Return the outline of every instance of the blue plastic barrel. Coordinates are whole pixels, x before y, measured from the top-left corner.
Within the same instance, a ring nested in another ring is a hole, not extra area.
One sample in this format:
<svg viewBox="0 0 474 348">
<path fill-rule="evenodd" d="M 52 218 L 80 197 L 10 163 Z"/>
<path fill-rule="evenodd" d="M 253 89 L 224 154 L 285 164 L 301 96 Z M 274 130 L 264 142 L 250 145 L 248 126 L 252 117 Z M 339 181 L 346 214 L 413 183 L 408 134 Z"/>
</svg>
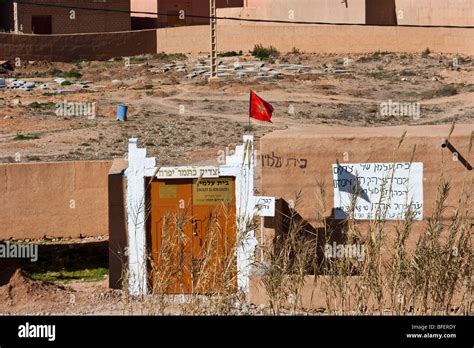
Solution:
<svg viewBox="0 0 474 348">
<path fill-rule="evenodd" d="M 127 121 L 127 118 L 128 106 L 123 104 L 119 104 L 117 110 L 117 120 L 122 121 Z"/>
</svg>

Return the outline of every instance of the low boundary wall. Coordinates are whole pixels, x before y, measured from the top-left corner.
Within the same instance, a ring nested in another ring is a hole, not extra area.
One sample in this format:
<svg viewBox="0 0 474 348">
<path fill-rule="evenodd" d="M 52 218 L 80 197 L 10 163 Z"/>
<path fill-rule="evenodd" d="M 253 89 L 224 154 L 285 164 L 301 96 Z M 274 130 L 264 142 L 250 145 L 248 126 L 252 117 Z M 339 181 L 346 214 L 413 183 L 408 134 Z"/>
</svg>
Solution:
<svg viewBox="0 0 474 348">
<path fill-rule="evenodd" d="M 434 28 L 358 26 L 311 25 L 263 24 L 247 23 L 237 24 L 231 21 L 221 20 L 217 33 L 219 51 L 251 51 L 256 44 L 261 44 L 265 46 L 273 46 L 282 52 L 290 52 L 295 47 L 304 52 L 312 53 L 367 53 L 379 51 L 420 53 L 427 48 L 436 53 L 454 53 L 470 55 L 474 55 L 474 29 L 446 28 Z M 157 30 L 157 51 L 171 53 L 193 53 L 208 52 L 210 48 L 209 30 L 208 26 L 193 27 L 167 28 Z"/>
<path fill-rule="evenodd" d="M 156 30 L 150 30 L 104 33 L 81 34 L 41 35 L 36 35 L 0 33 L 0 59 L 8 59 L 12 60 L 18 57 L 23 60 L 70 61 L 82 59 L 93 60 L 105 60 L 116 57 L 125 56 L 133 56 L 143 54 L 152 54 L 156 53 Z"/>
<path fill-rule="evenodd" d="M 238 23 L 221 19 L 218 28 L 218 51 L 251 51 L 256 44 L 273 46 L 282 52 L 290 52 L 294 47 L 304 52 L 351 54 L 381 51 L 419 53 L 428 48 L 435 53 L 452 53 L 468 55 L 474 55 L 474 29 L 450 28 L 432 28 L 364 26 L 306 25 Z M 82 59 L 95 60 L 104 60 L 116 57 L 159 53 L 157 52 L 197 54 L 210 51 L 210 35 L 208 26 L 189 26 L 187 27 L 168 28 L 126 32 L 62 35 L 20 35 L 0 33 L 0 59 L 13 59 L 17 57 L 26 60 L 71 61 Z"/>
<path fill-rule="evenodd" d="M 0 164 L 0 241 L 11 238 L 18 239 L 39 239 L 45 236 L 52 237 L 74 237 L 108 235 L 108 173 L 111 166 L 111 161 L 78 161 L 74 162 L 57 162 L 14 164 Z"/>
</svg>

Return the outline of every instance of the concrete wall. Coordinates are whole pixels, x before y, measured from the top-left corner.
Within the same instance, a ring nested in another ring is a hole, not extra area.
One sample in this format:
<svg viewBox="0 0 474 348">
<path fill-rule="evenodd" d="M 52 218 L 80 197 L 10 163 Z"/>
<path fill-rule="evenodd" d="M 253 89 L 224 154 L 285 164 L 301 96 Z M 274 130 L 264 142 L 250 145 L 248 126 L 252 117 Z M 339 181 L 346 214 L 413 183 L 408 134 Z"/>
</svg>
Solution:
<svg viewBox="0 0 474 348">
<path fill-rule="evenodd" d="M 52 15 L 52 34 L 59 34 L 84 33 L 126 31 L 131 29 L 130 14 L 130 0 L 99 1 L 81 0 L 34 0 L 29 2 L 40 4 L 49 4 L 65 6 L 71 6 L 100 9 L 127 11 L 125 12 L 108 12 L 73 9 L 75 12 L 75 19 L 70 19 L 70 9 L 58 7 L 47 7 L 35 5 L 18 3 L 18 7 L 19 29 L 24 33 L 33 33 L 32 20 L 33 15 Z"/>
<path fill-rule="evenodd" d="M 320 276 L 316 280 L 314 276 L 306 276 L 300 293 L 301 299 L 300 304 L 302 308 L 323 310 L 328 309 L 341 311 L 340 297 L 336 299 L 335 295 L 339 291 L 335 289 L 328 291 L 327 287 L 329 283 L 329 278 Z M 269 299 L 265 288 L 263 285 L 261 277 L 253 275 L 250 279 L 250 285 L 249 302 L 257 306 L 261 305 L 270 306 Z M 357 294 L 357 284 L 359 280 L 357 276 L 353 276 L 347 279 L 347 286 L 344 310 L 354 312 L 361 311 L 358 307 L 358 301 L 353 294 Z M 369 298 L 367 304 L 369 312 L 379 310 L 377 302 L 373 293 Z M 392 308 L 391 299 L 389 289 L 384 289 L 384 308 Z M 454 303 L 461 303 L 463 292 L 467 290 L 463 288 L 458 290 L 454 293 L 453 300 Z M 290 307 L 287 302 L 285 306 Z"/>
<path fill-rule="evenodd" d="M 439 53 L 453 53 L 474 55 L 474 40 L 473 29 L 445 28 L 380 27 L 364 26 L 299 25 L 240 23 L 220 19 L 218 27 L 218 47 L 221 52 L 230 51 L 251 51 L 256 44 L 272 45 L 282 52 L 289 52 L 295 47 L 305 52 L 334 53 L 366 53 L 381 51 L 419 53 L 428 47 L 432 51 Z M 209 26 L 194 26 L 192 27 L 167 28 L 151 30 L 113 33 L 59 35 L 17 35 L 0 33 L 0 59 L 12 59 L 17 58 L 32 60 L 70 61 L 82 58 L 87 59 L 105 60 L 113 57 L 128 56 L 161 52 L 172 53 L 190 53 L 195 54 L 209 51 Z"/>
<path fill-rule="evenodd" d="M 305 52 L 332 53 L 366 53 L 378 51 L 385 51 L 419 53 L 428 47 L 435 52 L 474 55 L 474 29 L 442 28 L 381 27 L 363 26 L 331 26 L 270 24 L 266 25 L 251 23 L 236 24 L 232 21 L 220 20 L 218 27 L 218 47 L 221 52 L 239 50 L 248 51 L 252 50 L 255 44 L 272 45 L 282 52 L 289 52 L 295 47 Z M 157 31 L 157 50 L 172 53 L 196 53 L 209 51 L 209 28 L 204 26 L 190 28 L 186 27 L 161 29 Z"/>
<path fill-rule="evenodd" d="M 464 188 L 472 193 L 474 171 L 467 171 L 459 161 L 453 161 L 450 151 L 441 148 L 442 139 L 448 137 L 450 125 L 437 126 L 353 128 L 322 126 L 306 131 L 277 131 L 265 136 L 261 140 L 260 155 L 278 156 L 282 162 L 282 167 L 278 168 L 267 161 L 262 164 L 262 195 L 294 201 L 298 192 L 301 192 L 301 200 L 296 210 L 300 215 L 316 229 L 324 227 L 321 223 L 323 217 L 332 220 L 334 203 L 332 165 L 336 163 L 379 163 L 410 162 L 414 145 L 417 150 L 412 161 L 424 163 L 423 195 L 424 193 L 424 221 L 415 222 L 413 234 L 408 240 L 409 248 L 413 247 L 420 232 L 424 229 L 427 218 L 431 215 L 437 192 L 441 173 L 451 183 L 451 191 L 447 204 L 451 207 L 445 211 L 444 219 L 449 219 L 453 214 L 459 198 Z M 464 155 L 470 163 L 474 163 L 474 151 L 468 154 L 468 149 L 474 125 L 457 125 L 450 140 L 460 153 Z M 303 169 L 291 165 L 286 167 L 288 158 L 307 159 L 307 167 Z M 399 150 L 394 155 L 394 151 L 405 129 L 408 133 Z M 326 196 L 325 202 L 321 198 L 318 183 L 322 183 Z M 388 223 L 387 227 L 393 232 L 394 223 Z M 393 239 L 394 233 L 388 233 L 389 240 Z M 271 226 L 271 221 L 266 221 L 266 226 Z"/>
<path fill-rule="evenodd" d="M 246 0 L 246 8 L 240 12 L 240 16 L 251 18 L 288 20 L 289 10 L 294 11 L 295 20 L 306 21 L 314 21 L 354 23 L 381 24 L 396 24 L 394 14 L 396 9 L 398 16 L 398 25 L 441 25 L 474 26 L 474 0 L 349 0 L 345 1 L 333 0 Z M 229 11 L 221 11 L 220 15 L 229 15 Z"/>
<path fill-rule="evenodd" d="M 445 25 L 468 26 L 474 26 L 474 0 L 396 0 L 396 4 L 398 23 L 402 25 Z"/>
<path fill-rule="evenodd" d="M 24 60 L 72 61 L 77 59 L 104 60 L 116 57 L 156 53 L 156 30 L 150 30 L 146 31 L 141 31 L 110 33 L 59 35 L 20 35 L 0 33 L 0 59 L 12 59 L 18 57 Z"/>
<path fill-rule="evenodd" d="M 0 240 L 12 238 L 19 239 L 38 239 L 46 236 L 63 237 L 95 236 L 108 234 L 108 172 L 111 166 L 111 161 L 82 161 L 74 162 L 31 163 L 25 164 L 4 164 L 0 166 Z"/>
</svg>

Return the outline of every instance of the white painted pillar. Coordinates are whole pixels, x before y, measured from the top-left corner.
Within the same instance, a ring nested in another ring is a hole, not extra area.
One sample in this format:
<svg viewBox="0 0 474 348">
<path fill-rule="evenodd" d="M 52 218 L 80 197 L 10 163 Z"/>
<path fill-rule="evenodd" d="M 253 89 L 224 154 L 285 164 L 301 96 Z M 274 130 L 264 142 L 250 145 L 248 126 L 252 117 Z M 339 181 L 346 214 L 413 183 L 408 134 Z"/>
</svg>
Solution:
<svg viewBox="0 0 474 348">
<path fill-rule="evenodd" d="M 14 33 L 17 34 L 19 33 L 19 29 L 18 12 L 18 5 L 16 1 L 14 2 L 13 3 L 13 9 L 14 29 Z"/>
<path fill-rule="evenodd" d="M 147 293 L 147 260 L 146 249 L 145 198 L 145 173 L 147 168 L 153 168 L 155 165 L 155 158 L 146 158 L 146 149 L 139 149 L 137 138 L 129 139 L 128 158 L 128 167 L 125 172 L 127 185 L 126 190 L 126 202 L 128 234 L 128 261 L 129 283 L 129 292 L 134 295 L 142 295 Z"/>
<path fill-rule="evenodd" d="M 238 287 L 245 293 L 249 293 L 249 278 L 252 264 L 254 260 L 254 254 L 257 243 L 254 230 L 250 228 L 255 211 L 254 186 L 254 144 L 252 135 L 244 135 L 244 144 L 236 147 L 235 155 L 227 157 L 226 164 L 234 167 L 236 179 L 236 206 L 237 240 L 238 241 L 237 250 Z"/>
</svg>

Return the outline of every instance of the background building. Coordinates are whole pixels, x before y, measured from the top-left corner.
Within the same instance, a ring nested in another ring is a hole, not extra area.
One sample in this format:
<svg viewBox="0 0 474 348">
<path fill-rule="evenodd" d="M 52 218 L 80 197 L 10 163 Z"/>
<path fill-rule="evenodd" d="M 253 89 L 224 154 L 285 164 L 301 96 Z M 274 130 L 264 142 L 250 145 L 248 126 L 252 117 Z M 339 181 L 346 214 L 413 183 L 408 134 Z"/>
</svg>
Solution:
<svg viewBox="0 0 474 348">
<path fill-rule="evenodd" d="M 130 6 L 130 0 L 92 0 L 32 0 L 33 4 L 28 4 L 18 3 L 18 27 L 19 31 L 28 34 L 60 34 L 105 32 L 126 31 L 131 29 Z M 0 30 L 5 31 L 14 31 L 14 13 L 12 1 L 0 0 Z M 82 7 L 107 10 L 119 10 L 124 12 L 92 11 L 88 10 L 74 9 L 74 7 Z M 55 5 L 53 6 L 40 6 L 42 5 Z"/>
<path fill-rule="evenodd" d="M 133 29 L 144 29 L 162 27 L 174 27 L 178 26 L 208 24 L 209 20 L 206 18 L 199 18 L 189 17 L 189 15 L 208 17 L 210 12 L 209 0 L 131 0 L 131 7 L 132 11 L 143 12 L 151 12 L 147 14 L 132 13 L 132 25 Z M 216 0 L 216 8 L 231 8 L 244 6 L 244 0 Z M 180 11 L 184 11 L 184 19 L 179 18 Z M 151 13 L 159 13 L 159 15 L 154 15 Z"/>
<path fill-rule="evenodd" d="M 474 0 L 244 0 L 244 8 L 238 9 L 222 9 L 218 11 L 218 16 L 228 16 L 248 18 L 307 21 L 334 23 L 366 24 L 373 25 L 429 25 L 474 26 Z"/>
</svg>

